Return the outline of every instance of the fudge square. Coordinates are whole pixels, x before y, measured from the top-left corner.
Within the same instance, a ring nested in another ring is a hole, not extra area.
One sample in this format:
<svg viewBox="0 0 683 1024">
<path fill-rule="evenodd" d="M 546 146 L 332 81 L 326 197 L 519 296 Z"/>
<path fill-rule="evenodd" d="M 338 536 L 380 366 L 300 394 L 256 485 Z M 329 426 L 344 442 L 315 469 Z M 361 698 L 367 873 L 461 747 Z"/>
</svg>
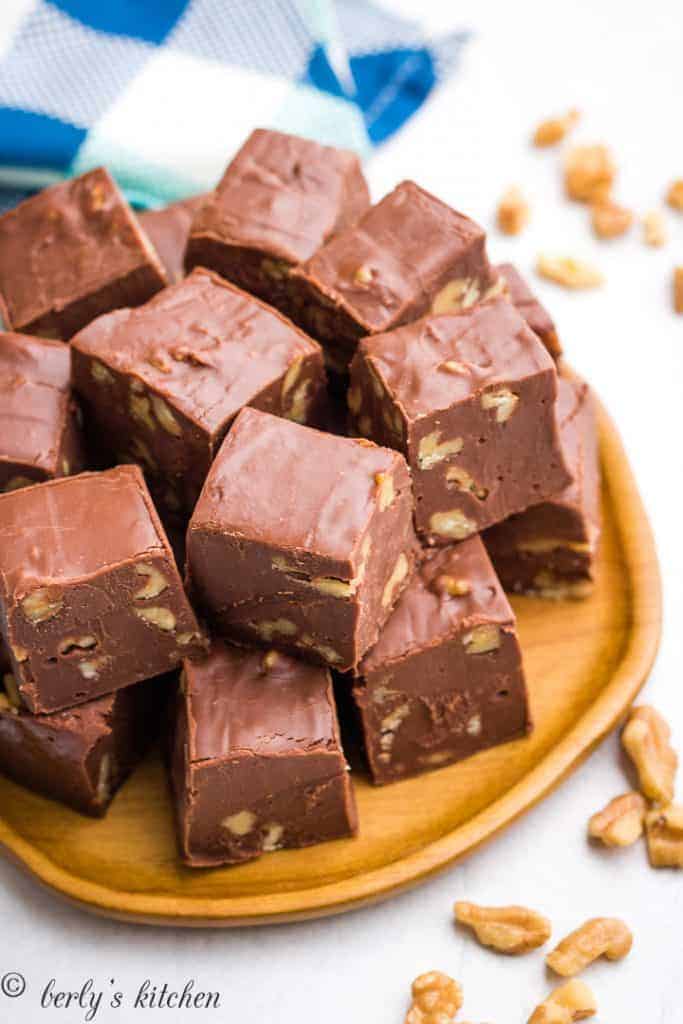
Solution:
<svg viewBox="0 0 683 1024">
<path fill-rule="evenodd" d="M 587 385 L 579 379 L 560 376 L 559 381 L 558 413 L 563 454 L 572 474 L 572 482 L 558 493 L 524 512 L 513 516 L 485 532 L 483 538 L 504 587 L 508 590 L 557 599 L 586 597 L 592 592 L 600 530 L 600 475 L 597 436 L 593 400 Z"/>
<path fill-rule="evenodd" d="M 13 676 L 5 679 L 5 693 L 0 692 L 0 771 L 18 783 L 87 815 L 103 816 L 118 790 L 159 733 L 166 700 L 171 689 L 171 679 L 159 677 L 98 698 L 74 708 L 35 716 L 20 708 Z"/>
<path fill-rule="evenodd" d="M 469 307 L 489 291 L 501 287 L 486 257 L 484 229 L 408 180 L 404 181 L 364 215 L 356 226 L 348 229 L 322 248 L 291 274 L 292 316 L 324 344 L 332 367 L 345 371 L 361 336 L 383 332 L 416 319 L 431 310 L 438 312 Z"/>
<path fill-rule="evenodd" d="M 314 141 L 273 131 L 258 129 L 251 134 L 228 167 L 218 186 L 195 216 L 187 246 L 186 264 L 189 269 L 197 265 L 211 268 L 274 305 L 287 307 L 288 274 L 293 266 L 307 259 L 336 233 L 357 221 L 369 206 L 369 194 L 358 157 L 352 152 L 321 145 Z"/>
<path fill-rule="evenodd" d="M 107 438 L 119 461 L 142 463 L 155 495 L 166 510 L 191 513 L 211 463 L 234 416 L 247 403 L 302 422 L 319 417 L 325 398 L 325 375 L 320 347 L 279 313 L 210 272 L 197 268 L 188 278 L 168 288 L 139 308 L 118 310 L 97 319 L 72 339 L 74 386 L 85 400 L 86 411 L 97 432 Z"/>
<path fill-rule="evenodd" d="M 198 625 L 184 593 L 172 553 L 138 467 L 124 466 L 110 470 L 50 481 L 0 496 L 0 626 L 11 655 L 11 669 L 22 705 L 35 714 L 63 709 L 162 673 L 178 665 L 185 655 L 202 649 Z"/>
<path fill-rule="evenodd" d="M 330 676 L 327 669 L 302 662 L 275 651 L 242 650 L 215 640 L 207 660 L 185 662 L 172 743 L 171 778 L 175 797 L 180 851 L 187 865 L 198 867 L 241 862 L 278 849 L 300 847 L 357 833 L 355 798 L 341 744 Z"/>
<path fill-rule="evenodd" d="M 107 171 L 101 167 L 74 179 L 55 185 L 28 199 L 0 217 L 0 315 L 9 329 L 65 340 L 98 315 L 121 306 L 137 305 L 145 301 L 166 284 L 166 275 L 157 256 L 130 208 Z"/>
<path fill-rule="evenodd" d="M 405 453 L 413 474 L 417 530 L 428 544 L 443 544 L 464 538 L 561 490 L 571 480 L 561 452 L 555 414 L 557 379 L 554 361 L 514 307 L 506 299 L 498 298 L 457 314 L 433 315 L 389 333 L 364 339 L 352 366 L 348 401 L 359 431 L 382 444 L 390 445 Z"/>
<path fill-rule="evenodd" d="M 188 528 L 187 549 L 189 592 L 197 599 L 218 632 L 240 642 L 258 642 L 297 652 L 342 670 L 353 667 L 372 644 L 411 573 L 415 553 L 410 476 L 402 455 L 364 441 L 330 435 L 248 408 L 240 413 L 214 462 Z"/>
<path fill-rule="evenodd" d="M 511 263 L 499 264 L 495 269 L 498 274 L 502 276 L 506 283 L 510 300 L 524 318 L 530 327 L 539 337 L 553 358 L 557 359 L 562 353 L 562 349 L 555 325 L 549 313 L 540 302 L 518 270 Z"/>
<path fill-rule="evenodd" d="M 378 643 L 361 662 L 352 692 L 360 717 L 371 775 L 374 783 L 384 783 L 439 767 L 527 733 L 530 728 L 528 703 L 514 616 L 479 537 L 472 537 L 461 543 L 431 552 L 421 563 L 381 633 Z"/>
<path fill-rule="evenodd" d="M 44 480 L 80 472 L 84 465 L 84 448 L 80 425 L 80 412 L 72 396 L 70 382 L 71 360 L 69 347 L 62 343 L 13 333 L 0 333 L 0 491 L 9 491 Z"/>
<path fill-rule="evenodd" d="M 138 219 L 147 236 L 151 241 L 165 269 L 169 283 L 176 283 L 184 277 L 184 257 L 191 224 L 196 213 L 206 200 L 206 195 L 201 195 L 182 200 L 159 209 L 145 211 L 138 214 Z"/>
</svg>

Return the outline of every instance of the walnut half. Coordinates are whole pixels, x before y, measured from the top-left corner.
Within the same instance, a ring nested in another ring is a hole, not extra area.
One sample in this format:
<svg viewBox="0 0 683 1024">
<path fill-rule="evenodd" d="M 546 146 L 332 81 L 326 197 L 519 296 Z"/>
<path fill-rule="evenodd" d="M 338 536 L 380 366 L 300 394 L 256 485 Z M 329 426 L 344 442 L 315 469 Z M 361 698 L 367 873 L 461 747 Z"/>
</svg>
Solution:
<svg viewBox="0 0 683 1024">
<path fill-rule="evenodd" d="M 535 1010 L 529 1019 L 527 1024 L 569 1024 L 593 1016 L 597 1010 L 597 1005 L 591 989 L 583 982 L 578 980 L 573 980 L 554 990 Z"/>
<path fill-rule="evenodd" d="M 589 920 L 564 938 L 555 949 L 546 956 L 546 963 L 554 972 L 565 977 L 570 977 L 579 973 L 595 960 L 603 956 L 610 960 L 619 960 L 626 956 L 632 947 L 633 937 L 627 925 L 618 918 L 595 918 Z"/>
<path fill-rule="evenodd" d="M 536 911 L 520 906 L 494 907 L 483 907 L 472 903 L 459 901 L 454 904 L 454 915 L 458 922 L 472 928 L 479 942 L 504 954 L 523 954 L 537 948 L 547 942 L 551 934 L 551 926 L 548 919 Z"/>
<path fill-rule="evenodd" d="M 683 806 L 672 804 L 665 808 L 651 811 L 646 818 L 646 831 L 649 859 L 652 867 L 658 867 L 683 868 Z"/>
<path fill-rule="evenodd" d="M 673 799 L 678 758 L 670 743 L 670 728 L 664 718 L 652 707 L 643 705 L 633 709 L 621 737 L 623 746 L 636 766 L 641 792 L 651 800 L 667 804 Z"/>
<path fill-rule="evenodd" d="M 463 1002 L 462 988 L 454 979 L 439 971 L 431 971 L 417 977 L 412 984 L 412 1003 L 405 1017 L 405 1024 L 451 1024 Z"/>
<path fill-rule="evenodd" d="M 590 837 L 601 841 L 604 845 L 612 847 L 624 847 L 632 844 L 642 835 L 646 810 L 646 802 L 640 793 L 631 792 L 612 799 L 601 811 L 595 813 L 589 820 L 588 833 Z"/>
</svg>

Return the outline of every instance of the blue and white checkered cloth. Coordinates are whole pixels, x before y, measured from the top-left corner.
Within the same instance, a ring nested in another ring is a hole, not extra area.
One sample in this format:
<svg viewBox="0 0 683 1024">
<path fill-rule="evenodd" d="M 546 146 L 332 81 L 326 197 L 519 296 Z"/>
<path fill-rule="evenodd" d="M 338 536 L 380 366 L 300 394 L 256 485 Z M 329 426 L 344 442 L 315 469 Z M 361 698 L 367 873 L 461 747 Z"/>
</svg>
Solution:
<svg viewBox="0 0 683 1024">
<path fill-rule="evenodd" d="M 467 36 L 463 31 L 429 40 L 417 25 L 365 0 L 0 0 L 0 208 L 12 205 L 27 191 L 105 163 L 131 200 L 143 206 L 154 206 L 214 187 L 227 161 L 254 126 L 271 127 L 354 149 L 363 155 L 393 134 L 421 105 L 438 82 L 456 67 Z"/>
</svg>

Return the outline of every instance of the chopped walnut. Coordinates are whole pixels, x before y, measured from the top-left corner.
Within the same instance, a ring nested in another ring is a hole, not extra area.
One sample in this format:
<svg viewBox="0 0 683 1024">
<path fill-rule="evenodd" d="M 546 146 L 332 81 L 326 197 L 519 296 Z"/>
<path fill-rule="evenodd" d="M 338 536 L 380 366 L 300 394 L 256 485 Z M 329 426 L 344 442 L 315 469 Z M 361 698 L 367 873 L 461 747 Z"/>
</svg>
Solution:
<svg viewBox="0 0 683 1024">
<path fill-rule="evenodd" d="M 555 989 L 535 1010 L 529 1019 L 527 1024 L 569 1024 L 593 1016 L 597 1011 L 597 1005 L 591 989 L 583 982 L 575 979 Z"/>
<path fill-rule="evenodd" d="M 46 587 L 41 587 L 31 592 L 21 600 L 21 609 L 28 620 L 35 624 L 41 623 L 55 617 L 61 610 L 63 606 L 63 599 L 60 593 Z"/>
<path fill-rule="evenodd" d="M 166 432 L 175 437 L 182 437 L 182 429 L 167 403 L 163 399 L 156 395 L 151 395 L 151 401 L 153 410 L 157 420 L 161 426 Z"/>
<path fill-rule="evenodd" d="M 568 152 L 565 161 L 565 186 L 567 194 L 571 199 L 590 203 L 605 199 L 609 196 L 616 173 L 616 166 L 610 151 L 605 145 L 584 145 L 575 147 Z"/>
<path fill-rule="evenodd" d="M 340 598 L 344 598 L 352 596 L 356 588 L 353 582 L 346 581 L 333 577 L 315 577 L 310 580 L 312 586 L 320 592 L 329 596 Z"/>
<path fill-rule="evenodd" d="M 489 653 L 498 649 L 501 645 L 501 630 L 496 624 L 483 624 L 475 627 L 466 634 L 464 636 L 462 641 L 465 648 L 465 652 L 469 655 Z"/>
<path fill-rule="evenodd" d="M 634 217 L 632 211 L 607 198 L 591 204 L 591 221 L 594 234 L 598 237 L 604 239 L 610 239 L 624 235 L 632 226 Z"/>
<path fill-rule="evenodd" d="M 434 582 L 434 588 L 438 593 L 442 593 L 451 596 L 467 596 L 471 591 L 471 584 L 468 580 L 443 574 L 438 576 Z"/>
<path fill-rule="evenodd" d="M 161 572 L 153 565 L 145 563 L 138 563 L 135 567 L 136 574 L 140 576 L 146 577 L 146 582 L 139 590 L 134 593 L 134 600 L 147 600 L 156 597 L 164 591 L 168 586 L 168 582 Z"/>
<path fill-rule="evenodd" d="M 393 604 L 395 595 L 398 588 L 408 574 L 410 566 L 407 558 L 405 554 L 401 553 L 398 557 L 397 561 L 391 574 L 384 587 L 381 601 L 382 607 L 386 609 Z"/>
<path fill-rule="evenodd" d="M 674 268 L 673 279 L 673 303 L 675 312 L 679 314 L 683 313 L 683 265 Z"/>
<path fill-rule="evenodd" d="M 670 743 L 670 729 L 666 721 L 654 708 L 644 705 L 633 709 L 621 737 L 623 746 L 636 766 L 640 788 L 643 794 L 651 800 L 667 804 L 673 799 L 678 758 Z"/>
<path fill-rule="evenodd" d="M 594 266 L 581 260 L 570 257 L 553 256 L 542 254 L 538 256 L 536 268 L 539 275 L 544 278 L 567 288 L 576 290 L 593 288 L 601 286 L 604 282 L 604 278 L 601 272 Z"/>
<path fill-rule="evenodd" d="M 456 902 L 454 906 L 455 917 L 458 922 L 472 928 L 479 942 L 504 954 L 523 954 L 537 948 L 547 942 L 551 934 L 551 925 L 547 918 L 537 912 L 521 906 L 493 907 L 485 907 L 466 902 Z"/>
<path fill-rule="evenodd" d="M 496 422 L 501 423 L 506 422 L 512 415 L 519 401 L 519 396 L 515 394 L 508 388 L 504 388 L 496 391 L 488 391 L 483 393 L 481 397 L 481 406 L 486 410 L 495 409 L 495 414 Z"/>
<path fill-rule="evenodd" d="M 683 806 L 671 804 L 664 808 L 651 811 L 646 817 L 646 834 L 649 859 L 652 867 L 660 867 L 683 868 Z"/>
<path fill-rule="evenodd" d="M 519 235 L 528 223 L 530 218 L 530 207 L 520 189 L 515 185 L 506 190 L 499 202 L 497 210 L 497 222 L 500 231 L 507 235 Z"/>
<path fill-rule="evenodd" d="M 377 498 L 380 510 L 383 511 L 390 507 L 394 500 L 395 496 L 395 492 L 392 475 L 381 472 L 374 475 L 375 482 L 377 490 Z"/>
<path fill-rule="evenodd" d="M 480 291 L 478 281 L 469 279 L 454 279 L 445 284 L 432 301 L 431 312 L 437 314 L 460 311 L 470 307 L 479 300 Z"/>
<path fill-rule="evenodd" d="M 441 461 L 460 453 L 463 447 L 463 439 L 459 437 L 440 441 L 441 431 L 435 431 L 421 438 L 418 448 L 418 467 L 424 470 L 429 469 Z"/>
<path fill-rule="evenodd" d="M 451 1024 L 463 1002 L 462 988 L 454 979 L 439 971 L 431 971 L 417 977 L 411 985 L 412 1003 L 405 1017 L 405 1024 Z"/>
<path fill-rule="evenodd" d="M 134 608 L 133 610 L 136 616 L 146 622 L 166 632 L 171 632 L 175 629 L 176 623 L 175 615 L 169 609 L 159 606 L 150 606 L 142 608 Z"/>
<path fill-rule="evenodd" d="M 232 814 L 221 821 L 221 826 L 234 835 L 240 837 L 247 835 L 252 831 L 256 822 L 256 817 L 254 813 L 245 809 Z"/>
<path fill-rule="evenodd" d="M 683 211 L 683 179 L 677 179 L 671 183 L 667 193 L 666 200 L 670 207 L 678 211 Z"/>
<path fill-rule="evenodd" d="M 11 673 L 5 673 L 2 678 L 4 693 L 11 710 L 17 713 L 22 707 L 22 700 L 15 676 Z"/>
<path fill-rule="evenodd" d="M 445 512 L 434 513 L 429 519 L 429 529 L 436 534 L 456 540 L 462 540 L 476 532 L 477 526 L 475 522 L 471 520 L 459 509 L 452 509 Z"/>
<path fill-rule="evenodd" d="M 615 798 L 603 809 L 592 816 L 589 821 L 588 832 L 590 837 L 601 841 L 604 845 L 612 847 L 624 847 L 632 844 L 642 835 L 646 810 L 646 802 L 640 793 L 631 792 Z"/>
<path fill-rule="evenodd" d="M 595 960 L 603 956 L 610 960 L 620 960 L 628 954 L 632 946 L 633 938 L 631 931 L 624 922 L 616 918 L 595 918 L 587 921 L 577 929 L 565 937 L 546 957 L 546 963 L 556 973 L 565 977 L 570 977 L 579 973 Z"/>
<path fill-rule="evenodd" d="M 651 210 L 643 216 L 643 237 L 645 244 L 654 247 L 660 247 L 666 244 L 668 237 L 664 215 L 660 210 Z"/>
<path fill-rule="evenodd" d="M 568 113 L 561 117 L 547 119 L 539 123 L 535 130 L 532 140 L 533 144 L 538 147 L 545 147 L 554 145 L 563 140 L 567 134 L 576 124 L 580 117 L 579 110 L 571 109 Z"/>
</svg>

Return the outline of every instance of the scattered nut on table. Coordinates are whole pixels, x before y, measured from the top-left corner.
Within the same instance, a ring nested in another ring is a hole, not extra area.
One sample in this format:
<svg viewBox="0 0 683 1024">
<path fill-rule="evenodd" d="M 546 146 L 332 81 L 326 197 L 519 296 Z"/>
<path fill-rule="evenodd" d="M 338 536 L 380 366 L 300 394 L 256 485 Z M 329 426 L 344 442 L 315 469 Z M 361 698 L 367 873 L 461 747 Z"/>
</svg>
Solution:
<svg viewBox="0 0 683 1024">
<path fill-rule="evenodd" d="M 540 147 L 552 146 L 563 140 L 571 129 L 577 124 L 580 118 L 579 110 L 571 109 L 564 116 L 545 119 L 537 125 L 532 138 L 533 145 Z"/>
<path fill-rule="evenodd" d="M 629 230 L 633 223 L 634 217 L 632 211 L 608 198 L 591 204 L 591 221 L 594 234 L 600 239 L 610 239 L 622 236 Z"/>
<path fill-rule="evenodd" d="M 472 928 L 479 942 L 504 954 L 523 954 L 537 948 L 547 942 L 551 935 L 551 925 L 548 919 L 536 911 L 521 906 L 485 907 L 467 902 L 459 901 L 454 904 L 454 915 L 458 922 Z"/>
<path fill-rule="evenodd" d="M 675 312 L 680 314 L 683 313 L 683 265 L 674 268 L 673 279 L 673 303 Z"/>
<path fill-rule="evenodd" d="M 412 1003 L 405 1017 L 405 1024 L 450 1024 L 462 1005 L 463 995 L 461 986 L 452 978 L 440 971 L 430 971 L 419 976 L 412 982 Z"/>
<path fill-rule="evenodd" d="M 535 1010 L 529 1019 L 527 1024 L 567 1024 L 593 1016 L 597 1010 L 597 1005 L 591 989 L 583 982 L 578 980 L 573 980 L 554 990 Z"/>
<path fill-rule="evenodd" d="M 499 230 L 506 235 L 519 235 L 528 223 L 530 218 L 530 207 L 519 187 L 512 186 L 505 191 L 499 202 L 497 210 L 497 221 Z"/>
<path fill-rule="evenodd" d="M 646 817 L 646 834 L 649 859 L 652 867 L 683 868 L 683 806 L 671 804 L 669 806 L 651 811 Z"/>
<path fill-rule="evenodd" d="M 622 745 L 634 763 L 638 774 L 640 788 L 643 794 L 651 800 L 666 804 L 672 801 L 674 794 L 674 787 L 678 758 L 670 743 L 670 729 L 666 721 L 653 707 L 643 705 L 632 709 L 629 719 L 622 733 Z"/>
<path fill-rule="evenodd" d="M 668 237 L 664 215 L 660 210 L 653 210 L 647 212 L 643 217 L 643 239 L 646 244 L 653 247 L 660 247 L 666 244 Z"/>
<path fill-rule="evenodd" d="M 619 960 L 626 956 L 632 947 L 633 937 L 627 925 L 618 918 L 592 918 L 565 937 L 546 957 L 546 963 L 556 973 L 567 978 L 579 973 L 595 960 L 603 956 L 610 960 Z"/>
<path fill-rule="evenodd" d="M 604 145 L 583 145 L 572 148 L 567 154 L 565 160 L 565 189 L 570 199 L 592 203 L 608 198 L 616 175 L 616 165 L 609 149 Z"/>
<path fill-rule="evenodd" d="M 647 808 L 646 801 L 640 793 L 630 792 L 612 799 L 602 810 L 595 813 L 589 820 L 588 833 L 590 837 L 601 841 L 604 845 L 612 847 L 624 847 L 633 844 L 643 833 L 645 816 Z"/>
<path fill-rule="evenodd" d="M 536 268 L 539 275 L 544 278 L 569 289 L 588 289 L 601 286 L 604 282 L 604 276 L 597 268 L 588 262 L 571 257 L 554 256 L 546 254 L 540 254 L 537 260 Z"/>
<path fill-rule="evenodd" d="M 683 179 L 677 179 L 672 182 L 667 192 L 666 200 L 669 206 L 674 209 L 679 211 L 683 211 Z"/>
</svg>

